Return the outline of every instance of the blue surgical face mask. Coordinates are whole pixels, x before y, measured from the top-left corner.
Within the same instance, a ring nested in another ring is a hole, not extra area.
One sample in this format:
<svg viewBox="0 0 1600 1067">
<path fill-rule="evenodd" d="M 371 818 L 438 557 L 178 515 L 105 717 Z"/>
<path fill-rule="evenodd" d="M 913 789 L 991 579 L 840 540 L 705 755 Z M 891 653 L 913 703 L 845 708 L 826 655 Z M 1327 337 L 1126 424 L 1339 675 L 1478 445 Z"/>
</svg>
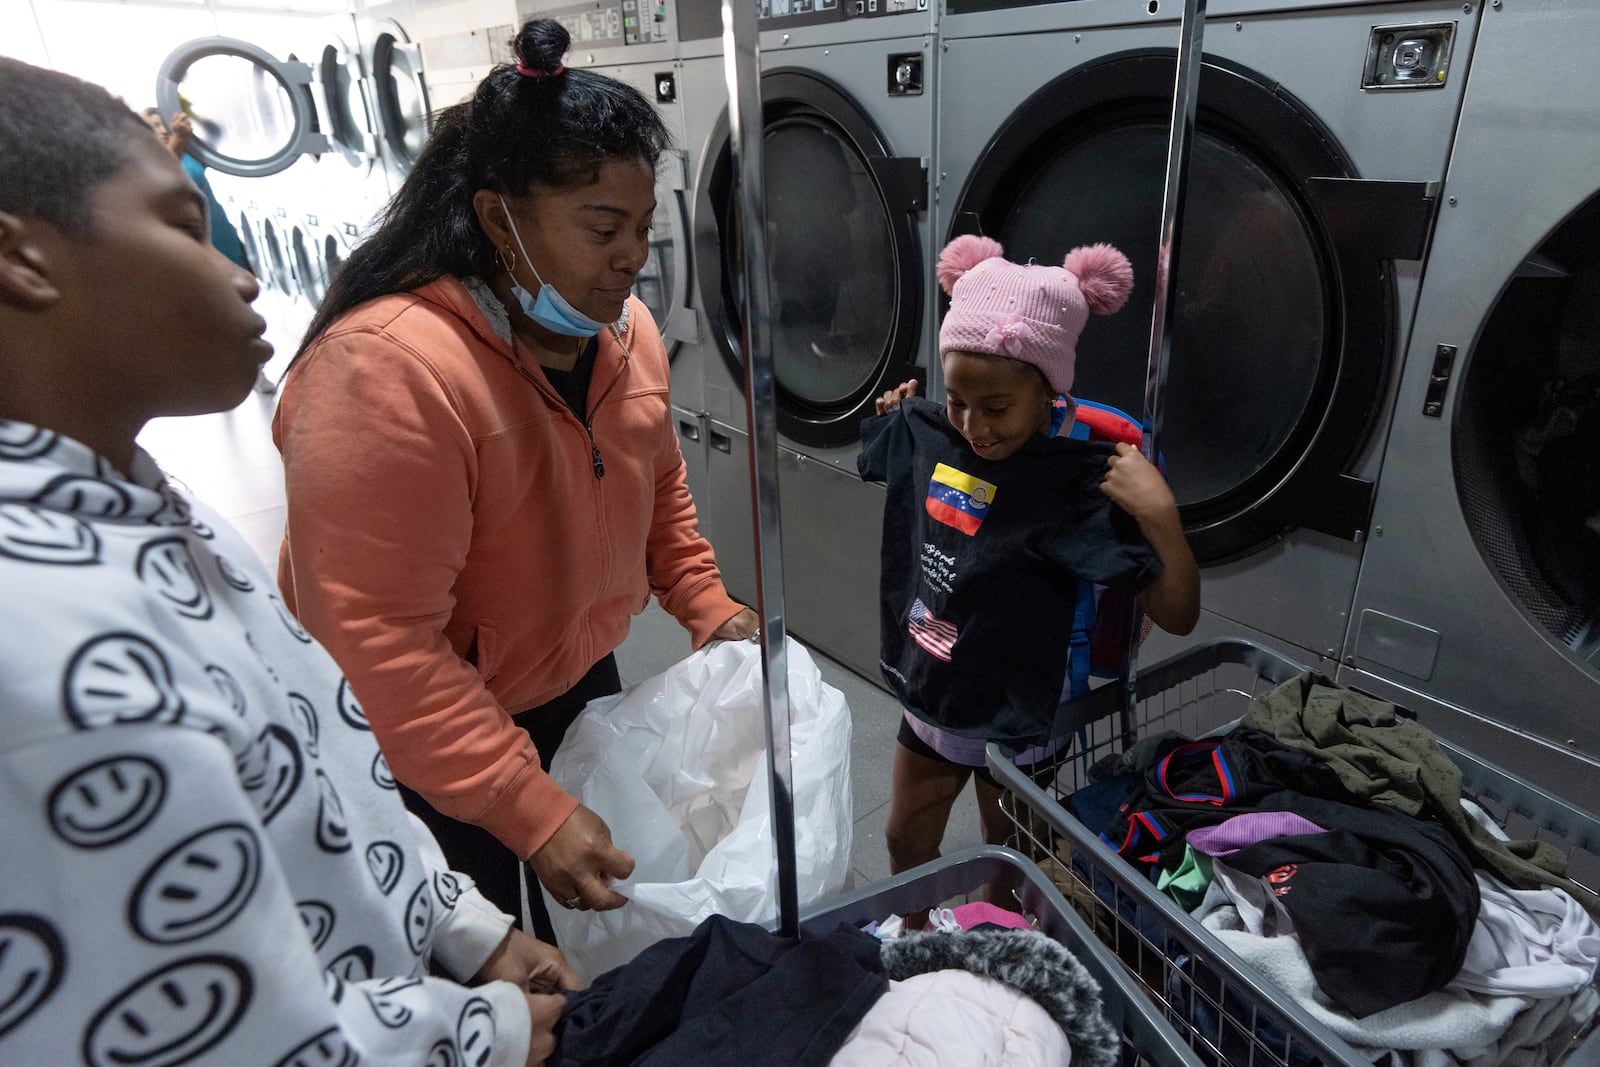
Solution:
<svg viewBox="0 0 1600 1067">
<path fill-rule="evenodd" d="M 599 322 L 583 314 L 574 307 L 549 284 L 543 281 L 527 254 L 502 195 L 499 200 L 523 258 L 541 285 L 536 298 L 513 279 L 512 291 L 526 316 L 535 323 L 557 334 L 575 337 L 593 337 L 606 327 L 606 323 Z"/>
</svg>

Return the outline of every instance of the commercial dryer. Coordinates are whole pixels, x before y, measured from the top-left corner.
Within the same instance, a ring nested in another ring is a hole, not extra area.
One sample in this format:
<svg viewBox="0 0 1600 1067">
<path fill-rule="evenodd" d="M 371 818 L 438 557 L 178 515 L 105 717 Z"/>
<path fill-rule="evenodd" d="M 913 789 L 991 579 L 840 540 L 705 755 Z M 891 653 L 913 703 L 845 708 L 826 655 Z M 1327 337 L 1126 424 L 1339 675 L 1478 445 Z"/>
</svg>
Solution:
<svg viewBox="0 0 1600 1067">
<path fill-rule="evenodd" d="M 928 196 L 934 132 L 934 14 L 925 4 L 846 0 L 805 3 L 762 0 L 759 11 L 767 222 L 787 618 L 793 633 L 872 679 L 878 677 L 878 558 L 884 493 L 855 474 L 860 422 L 882 391 L 912 377 L 926 378 L 931 318 L 932 236 Z M 704 360 L 710 498 L 704 523 L 734 596 L 754 596 L 754 560 L 743 365 L 735 295 L 741 282 L 728 268 L 739 239 L 732 199 L 726 88 L 716 117 L 704 106 L 695 117 L 706 131 L 695 172 L 695 269 L 705 325 Z"/>
<path fill-rule="evenodd" d="M 1255 637 L 1331 668 L 1343 643 L 1370 516 L 1373 486 L 1417 293 L 1420 268 L 1480 16 L 1476 5 L 1438 1 L 1365 4 L 1223 1 L 1208 18 L 1174 300 L 1174 329 L 1162 451 L 1203 576 L 1202 615 L 1196 638 L 1236 634 Z M 944 237 L 977 230 L 999 240 L 1013 259 L 1056 262 L 1075 245 L 1108 240 L 1129 255 L 1135 271 L 1135 292 L 1121 313 L 1089 322 L 1078 347 L 1075 394 L 1137 413 L 1142 410 L 1167 140 L 1172 106 L 1179 5 L 1166 0 L 1099 0 L 1046 4 L 1022 0 L 948 0 L 939 79 L 939 230 Z M 1154 657 L 1179 646 L 1158 633 L 1146 649 Z"/>
<path fill-rule="evenodd" d="M 375 120 L 378 155 L 391 194 L 400 187 L 426 142 L 432 109 L 420 49 L 413 39 L 416 11 L 413 0 L 390 0 L 359 9 L 355 16 L 357 42 L 369 87 L 369 101 Z"/>
<path fill-rule="evenodd" d="M 1522 0 L 1485 11 L 1417 312 L 1361 574 L 1343 680 L 1410 705 L 1433 727 L 1594 811 L 1600 808 L 1600 492 L 1600 143 L 1593 130 L 1600 85 L 1592 44 L 1600 38 L 1600 8 L 1551 0 Z"/>
</svg>

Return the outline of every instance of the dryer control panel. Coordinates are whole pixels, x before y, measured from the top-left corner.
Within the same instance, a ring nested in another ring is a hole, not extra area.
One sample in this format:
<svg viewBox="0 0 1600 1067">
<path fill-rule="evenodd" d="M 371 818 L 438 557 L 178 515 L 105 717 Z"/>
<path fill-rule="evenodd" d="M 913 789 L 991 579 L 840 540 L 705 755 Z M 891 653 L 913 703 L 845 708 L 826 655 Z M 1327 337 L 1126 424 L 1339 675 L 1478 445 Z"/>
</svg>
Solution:
<svg viewBox="0 0 1600 1067">
<path fill-rule="evenodd" d="M 757 6 L 759 28 L 765 30 L 835 23 L 866 17 L 879 17 L 928 10 L 930 0 L 752 0 Z M 691 40 L 719 35 L 721 31 L 720 0 L 678 0 L 677 7 L 681 40 Z"/>
<path fill-rule="evenodd" d="M 570 34 L 572 47 L 590 49 L 660 43 L 668 41 L 666 0 L 603 0 L 546 8 L 543 4 L 520 0 L 518 7 L 519 18 L 546 17 L 562 23 Z"/>
</svg>

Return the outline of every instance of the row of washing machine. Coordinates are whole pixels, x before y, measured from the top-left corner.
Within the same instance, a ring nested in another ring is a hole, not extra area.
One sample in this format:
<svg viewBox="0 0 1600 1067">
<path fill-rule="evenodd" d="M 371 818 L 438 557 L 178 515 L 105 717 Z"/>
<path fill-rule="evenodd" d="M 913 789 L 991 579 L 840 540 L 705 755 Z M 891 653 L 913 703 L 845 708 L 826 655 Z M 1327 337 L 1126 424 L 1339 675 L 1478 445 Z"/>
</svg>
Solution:
<svg viewBox="0 0 1600 1067">
<path fill-rule="evenodd" d="M 1600 484 L 1591 447 L 1600 431 L 1600 147 L 1582 130 L 1600 83 L 1580 44 L 1600 33 L 1600 11 L 1552 0 L 1480 5 L 1455 1 L 1234 0 L 1211 4 L 1183 233 L 1163 452 L 1204 577 L 1202 625 L 1186 642 L 1153 637 L 1147 658 L 1211 637 L 1246 635 L 1418 711 L 1438 728 L 1558 791 L 1600 807 L 1600 578 Z M 1087 327 L 1077 376 L 1082 397 L 1140 411 L 1180 7 L 1174 0 L 758 0 L 786 610 L 793 633 L 876 679 L 878 542 L 883 493 L 854 475 L 858 423 L 879 391 L 913 375 L 938 399 L 936 254 L 962 231 L 997 237 L 1012 257 L 1052 261 L 1076 244 L 1109 239 L 1130 255 L 1138 281 L 1127 309 Z M 521 0 L 516 14 L 561 17 L 574 32 L 570 60 L 633 83 L 659 106 L 679 144 L 658 189 L 657 252 L 639 284 L 673 349 L 673 402 L 703 526 L 735 595 L 753 597 L 755 577 L 743 377 L 733 306 L 727 98 L 716 0 Z"/>
<path fill-rule="evenodd" d="M 407 0 L 364 8 L 355 15 L 303 20 L 304 49 L 277 56 L 248 41 L 219 37 L 200 39 L 180 46 L 167 57 L 158 76 L 157 100 L 163 114 L 190 113 L 196 131 L 190 152 L 207 168 L 213 189 L 237 230 L 264 287 L 292 299 L 307 321 L 335 272 L 405 176 L 426 139 L 431 105 L 414 31 L 416 8 Z"/>
</svg>

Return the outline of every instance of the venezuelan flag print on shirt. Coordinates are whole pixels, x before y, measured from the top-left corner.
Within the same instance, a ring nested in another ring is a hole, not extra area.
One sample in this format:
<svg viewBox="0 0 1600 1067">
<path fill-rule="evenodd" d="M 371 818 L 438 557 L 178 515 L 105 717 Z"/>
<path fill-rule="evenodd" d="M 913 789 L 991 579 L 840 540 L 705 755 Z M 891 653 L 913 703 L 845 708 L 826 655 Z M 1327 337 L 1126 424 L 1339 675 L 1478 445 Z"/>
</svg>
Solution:
<svg viewBox="0 0 1600 1067">
<path fill-rule="evenodd" d="M 933 472 L 926 501 L 926 512 L 937 521 L 972 536 L 977 532 L 994 500 L 997 486 L 939 462 Z"/>
</svg>

